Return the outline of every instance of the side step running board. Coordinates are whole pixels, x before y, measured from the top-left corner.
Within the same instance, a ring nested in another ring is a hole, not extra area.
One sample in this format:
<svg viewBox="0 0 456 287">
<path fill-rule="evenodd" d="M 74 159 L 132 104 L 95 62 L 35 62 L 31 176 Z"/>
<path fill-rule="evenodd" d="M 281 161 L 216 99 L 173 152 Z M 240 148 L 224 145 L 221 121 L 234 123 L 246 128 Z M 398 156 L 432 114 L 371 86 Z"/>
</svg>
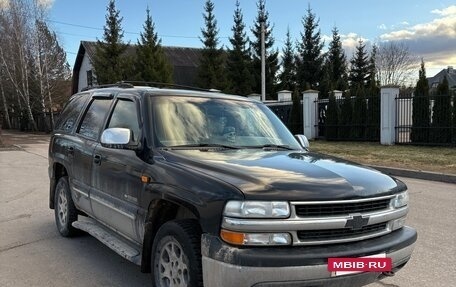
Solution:
<svg viewBox="0 0 456 287">
<path fill-rule="evenodd" d="M 72 223 L 73 227 L 84 231 L 88 233 L 97 239 L 117 253 L 124 258 L 136 264 L 137 265 L 141 265 L 141 254 L 137 247 L 132 244 L 125 241 L 121 239 L 117 236 L 114 233 L 93 220 L 88 221 L 86 218 L 84 221 L 76 221 Z"/>
</svg>

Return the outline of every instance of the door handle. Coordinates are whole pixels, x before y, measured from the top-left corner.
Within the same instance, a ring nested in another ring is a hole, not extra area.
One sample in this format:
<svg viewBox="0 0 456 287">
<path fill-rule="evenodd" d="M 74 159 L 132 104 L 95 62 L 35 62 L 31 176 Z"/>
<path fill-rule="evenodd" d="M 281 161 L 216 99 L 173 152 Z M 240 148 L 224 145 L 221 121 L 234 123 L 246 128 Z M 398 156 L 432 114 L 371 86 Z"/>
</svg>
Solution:
<svg viewBox="0 0 456 287">
<path fill-rule="evenodd" d="M 97 165 L 101 165 L 101 159 L 102 159 L 101 155 L 96 154 L 95 156 L 94 154 L 93 162 Z"/>
</svg>

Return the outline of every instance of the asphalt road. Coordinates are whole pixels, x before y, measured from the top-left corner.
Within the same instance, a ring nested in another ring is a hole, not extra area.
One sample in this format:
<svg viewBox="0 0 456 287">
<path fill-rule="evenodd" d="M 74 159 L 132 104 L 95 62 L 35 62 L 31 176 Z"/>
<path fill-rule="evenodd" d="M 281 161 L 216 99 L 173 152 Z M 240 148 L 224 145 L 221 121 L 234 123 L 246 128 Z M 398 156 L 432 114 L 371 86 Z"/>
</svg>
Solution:
<svg viewBox="0 0 456 287">
<path fill-rule="evenodd" d="M 23 145 L 24 150 L 8 151 L 0 151 L 0 286 L 150 286 L 150 275 L 141 273 L 139 267 L 123 259 L 91 236 L 85 235 L 70 239 L 60 237 L 55 227 L 53 211 L 48 208 L 47 137 Z M 410 190 L 411 208 L 408 218 L 408 225 L 415 227 L 420 233 L 414 255 L 409 263 L 395 276 L 370 285 L 368 287 L 408 287 L 423 286 L 442 287 L 455 286 L 456 270 L 456 185 L 450 184 L 403 178 Z"/>
</svg>

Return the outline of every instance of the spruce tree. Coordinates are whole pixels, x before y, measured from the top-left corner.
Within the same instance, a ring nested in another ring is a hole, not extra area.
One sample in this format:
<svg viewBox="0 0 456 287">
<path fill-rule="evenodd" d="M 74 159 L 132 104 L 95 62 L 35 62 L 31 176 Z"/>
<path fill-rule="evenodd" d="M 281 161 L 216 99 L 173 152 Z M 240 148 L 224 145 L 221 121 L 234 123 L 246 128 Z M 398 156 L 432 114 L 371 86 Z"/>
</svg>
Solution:
<svg viewBox="0 0 456 287">
<path fill-rule="evenodd" d="M 252 26 L 251 31 L 254 36 L 254 41 L 251 42 L 253 61 L 253 69 L 254 83 L 255 83 L 253 91 L 257 93 L 261 93 L 261 31 L 262 33 L 261 24 L 264 23 L 265 38 L 265 69 L 266 91 L 266 98 L 271 99 L 276 96 L 276 78 L 279 66 L 278 61 L 278 51 L 273 49 L 274 42 L 273 33 L 272 35 L 273 29 L 269 21 L 269 14 L 266 9 L 265 4 L 265 0 L 258 0 L 257 5 L 258 10 L 253 27 Z"/>
<path fill-rule="evenodd" d="M 357 86 L 352 87 L 351 91 L 353 91 L 354 97 L 354 101 L 353 116 L 352 121 L 353 125 L 350 134 L 352 138 L 357 139 L 365 139 L 365 128 L 367 117 L 367 110 L 365 94 L 365 90 L 362 85 L 358 84 Z"/>
<path fill-rule="evenodd" d="M 343 101 L 341 109 L 340 118 L 340 126 L 338 131 L 340 140 L 341 139 L 349 139 L 351 135 L 351 130 L 350 126 L 354 123 L 352 123 L 353 109 L 353 103 L 352 98 L 350 93 L 344 92 L 343 95 Z"/>
<path fill-rule="evenodd" d="M 233 18 L 234 18 L 234 24 L 232 28 L 233 36 L 229 38 L 232 48 L 228 52 L 227 64 L 228 92 L 240 95 L 248 95 L 252 93 L 253 79 L 251 68 L 251 57 L 247 45 L 249 41 L 245 31 L 245 25 L 243 21 L 243 16 L 239 1 L 236 1 L 236 7 Z"/>
<path fill-rule="evenodd" d="M 348 87 L 348 81 L 346 57 L 345 54 L 337 27 L 334 27 L 332 31 L 332 39 L 329 45 L 327 60 L 327 64 L 329 69 L 329 79 L 333 86 L 335 90 L 345 91 Z"/>
<path fill-rule="evenodd" d="M 456 91 L 455 93 L 453 89 L 453 110 L 452 112 L 453 116 L 452 127 L 453 125 L 452 141 L 453 145 L 456 145 Z"/>
<path fill-rule="evenodd" d="M 319 84 L 319 94 L 320 98 L 327 98 L 336 88 L 336 83 L 334 83 L 331 79 L 331 70 L 332 65 L 329 60 L 327 52 L 324 56 L 324 63 L 322 67 L 320 83 Z"/>
<path fill-rule="evenodd" d="M 299 92 L 296 86 L 292 94 L 292 108 L 290 118 L 290 123 L 289 127 L 290 131 L 294 134 L 301 134 L 303 130 L 303 116 L 302 114 L 303 106 L 301 103 L 301 97 Z"/>
<path fill-rule="evenodd" d="M 351 64 L 349 78 L 350 83 L 350 87 L 355 87 L 360 85 L 364 87 L 367 83 L 369 75 L 369 67 L 368 56 L 365 50 L 365 45 L 361 39 L 360 39 L 356 48 L 355 54 L 350 62 Z"/>
<path fill-rule="evenodd" d="M 339 137 L 338 136 L 340 109 L 338 103 L 335 97 L 334 92 L 329 93 L 329 99 L 327 111 L 326 113 L 325 130 L 326 133 L 325 136 L 327 140 L 335 140 Z"/>
<path fill-rule="evenodd" d="M 438 85 L 437 90 L 437 94 L 434 98 L 433 114 L 432 119 L 432 133 L 433 135 L 432 140 L 436 143 L 451 143 L 451 96 L 449 91 L 449 87 L 447 77 L 445 76 L 442 82 Z"/>
<path fill-rule="evenodd" d="M 366 90 L 367 107 L 367 128 L 366 135 L 368 140 L 376 141 L 380 139 L 380 89 L 378 85 L 376 72 L 376 68 L 377 46 L 374 45 L 370 56 L 369 63 L 369 71 L 368 86 Z"/>
<path fill-rule="evenodd" d="M 135 79 L 137 80 L 159 82 L 168 83 L 172 83 L 172 67 L 165 55 L 162 47 L 161 46 L 161 41 L 155 31 L 155 26 L 152 20 L 149 8 L 146 9 L 146 19 L 143 27 L 144 31 L 140 35 L 137 45 L 134 63 L 135 73 Z"/>
<path fill-rule="evenodd" d="M 413 97 L 412 111 L 412 120 L 411 141 L 414 143 L 427 143 L 429 140 L 430 114 L 430 104 L 429 89 L 428 82 L 426 78 L 425 64 L 423 60 L 421 62 L 421 68 L 419 72 L 419 79 L 418 79 Z"/>
<path fill-rule="evenodd" d="M 197 81 L 199 86 L 203 88 L 223 90 L 226 88 L 225 61 L 225 56 L 223 50 L 217 47 L 219 43 L 217 24 L 214 13 L 214 3 L 210 0 L 206 0 L 204 8 L 205 12 L 203 15 L 205 23 L 205 28 L 201 29 L 202 35 L 201 41 L 204 45 L 202 52 L 200 64 L 198 70 Z"/>
<path fill-rule="evenodd" d="M 304 29 L 304 33 L 301 33 L 301 41 L 298 45 L 298 56 L 296 60 L 297 70 L 297 80 L 300 90 L 303 91 L 310 88 L 318 90 L 321 78 L 323 59 L 321 52 L 324 44 L 321 40 L 320 30 L 318 28 L 319 22 L 309 6 L 307 10 L 307 15 L 303 18 L 302 22 Z"/>
<path fill-rule="evenodd" d="M 296 79 L 295 63 L 294 58 L 295 58 L 293 44 L 291 39 L 290 32 L 289 28 L 287 29 L 286 40 L 285 45 L 282 51 L 283 55 L 282 58 L 282 71 L 279 76 L 280 84 L 280 89 L 284 90 L 295 91 Z"/>
<path fill-rule="evenodd" d="M 103 41 L 97 40 L 95 55 L 92 63 L 95 71 L 97 84 L 104 84 L 113 83 L 124 79 L 127 75 L 127 64 L 124 56 L 123 55 L 126 49 L 126 45 L 122 42 L 123 34 L 121 23 L 124 17 L 120 17 L 120 12 L 116 9 L 114 0 L 110 0 L 107 8 L 106 23 L 104 27 Z"/>
</svg>

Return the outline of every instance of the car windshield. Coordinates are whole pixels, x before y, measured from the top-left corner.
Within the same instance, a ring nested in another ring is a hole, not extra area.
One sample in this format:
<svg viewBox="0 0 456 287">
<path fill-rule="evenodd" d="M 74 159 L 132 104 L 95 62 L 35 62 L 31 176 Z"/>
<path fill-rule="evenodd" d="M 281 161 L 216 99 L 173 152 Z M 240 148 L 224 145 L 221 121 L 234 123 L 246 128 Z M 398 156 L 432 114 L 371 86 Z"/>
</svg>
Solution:
<svg viewBox="0 0 456 287">
<path fill-rule="evenodd" d="M 246 148 L 274 147 L 288 149 L 301 149 L 299 144 L 279 119 L 263 104 L 240 100 L 214 98 L 179 96 L 154 96 L 150 102 L 152 113 L 151 121 L 154 128 L 156 139 L 161 147 L 210 146 Z"/>
</svg>

